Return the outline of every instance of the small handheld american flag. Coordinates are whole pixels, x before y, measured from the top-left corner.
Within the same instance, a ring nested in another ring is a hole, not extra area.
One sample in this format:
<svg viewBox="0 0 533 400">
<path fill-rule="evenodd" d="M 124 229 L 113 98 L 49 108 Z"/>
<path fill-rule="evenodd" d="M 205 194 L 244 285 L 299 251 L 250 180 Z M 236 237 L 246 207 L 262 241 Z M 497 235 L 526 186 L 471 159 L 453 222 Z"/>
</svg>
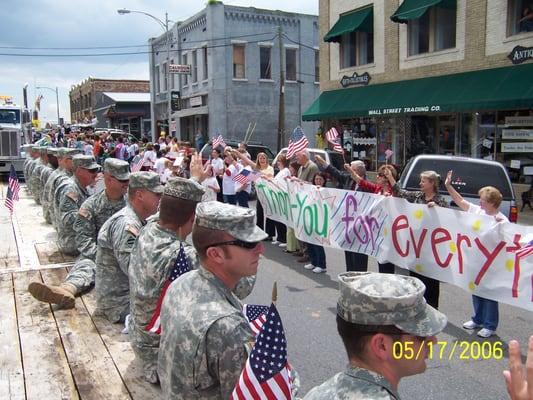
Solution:
<svg viewBox="0 0 533 400">
<path fill-rule="evenodd" d="M 12 215 L 14 208 L 14 201 L 19 201 L 19 196 L 20 186 L 16 172 L 16 171 L 13 165 L 11 165 L 9 178 L 8 181 L 8 187 L 5 201 L 5 205 L 9 210 Z"/>
<path fill-rule="evenodd" d="M 289 138 L 288 147 L 286 158 L 290 159 L 296 154 L 308 148 L 309 142 L 302 129 L 299 125 L 293 131 Z"/>
<path fill-rule="evenodd" d="M 255 182 L 259 177 L 260 175 L 259 173 L 255 171 L 251 171 L 247 169 L 243 169 L 242 171 L 233 178 L 233 181 L 237 182 L 243 185 L 245 185 L 251 182 Z"/>
<path fill-rule="evenodd" d="M 260 332 L 263 325 L 266 320 L 266 314 L 269 310 L 268 306 L 248 304 L 244 304 L 243 308 L 243 312 L 245 316 L 249 323 L 252 330 L 256 336 Z"/>
<path fill-rule="evenodd" d="M 144 159 L 141 155 L 140 157 L 137 161 L 132 163 L 131 166 L 131 172 L 136 172 L 140 171 L 142 167 L 144 162 Z"/>
<path fill-rule="evenodd" d="M 286 339 L 280 316 L 274 304 L 272 304 L 268 311 L 265 322 L 261 331 L 257 337 L 256 342 L 249 356 L 241 375 L 231 396 L 233 400 L 253 400 L 257 399 L 278 400 L 284 400 L 292 399 L 292 395 L 290 385 L 290 368 L 287 359 Z"/>
<path fill-rule="evenodd" d="M 222 136 L 222 135 L 219 134 L 216 138 L 213 139 L 212 143 L 212 147 L 213 149 L 217 149 L 219 146 L 226 147 L 226 145 Z"/>
<path fill-rule="evenodd" d="M 333 145 L 333 150 L 337 152 L 342 153 L 344 152 L 343 147 L 340 145 L 339 140 L 339 136 L 338 132 L 335 127 L 331 127 L 326 133 L 326 140 Z"/>
<path fill-rule="evenodd" d="M 519 259 L 524 258 L 532 254 L 533 254 L 533 240 L 532 240 L 528 243 L 524 244 L 521 248 L 517 250 L 515 254 Z"/>
<path fill-rule="evenodd" d="M 157 334 L 161 334 L 161 326 L 160 315 L 162 303 L 167 290 L 171 283 L 183 274 L 191 270 L 187 259 L 183 245 L 180 242 L 180 247 L 178 255 L 167 279 L 161 291 L 157 304 L 156 308 L 152 317 L 150 321 L 146 327 L 145 326 L 145 331 Z"/>
</svg>

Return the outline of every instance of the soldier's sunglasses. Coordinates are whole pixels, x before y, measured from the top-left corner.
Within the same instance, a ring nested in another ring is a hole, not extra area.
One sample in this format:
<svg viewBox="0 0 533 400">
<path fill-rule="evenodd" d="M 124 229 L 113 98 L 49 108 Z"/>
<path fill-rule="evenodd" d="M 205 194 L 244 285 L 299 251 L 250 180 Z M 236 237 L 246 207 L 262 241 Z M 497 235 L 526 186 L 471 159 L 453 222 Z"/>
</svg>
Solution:
<svg viewBox="0 0 533 400">
<path fill-rule="evenodd" d="M 225 245 L 233 245 L 250 250 L 256 248 L 257 246 L 260 242 L 248 242 L 237 239 L 234 240 L 210 244 L 205 248 L 212 247 L 213 247 Z"/>
</svg>

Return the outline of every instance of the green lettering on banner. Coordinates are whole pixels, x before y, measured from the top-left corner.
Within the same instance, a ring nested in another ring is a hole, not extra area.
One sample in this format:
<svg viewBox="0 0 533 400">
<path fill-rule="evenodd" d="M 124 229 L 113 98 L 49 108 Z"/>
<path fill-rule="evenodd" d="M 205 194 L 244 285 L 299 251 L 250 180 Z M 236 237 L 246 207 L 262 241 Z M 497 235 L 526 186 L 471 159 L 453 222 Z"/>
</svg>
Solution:
<svg viewBox="0 0 533 400">
<path fill-rule="evenodd" d="M 268 187 L 268 192 L 270 199 L 268 199 L 269 205 L 271 209 L 272 213 L 278 213 L 278 208 L 277 206 L 278 202 L 278 198 L 277 193 L 273 190 L 269 188 Z M 271 199 L 272 203 L 270 201 Z"/>
<path fill-rule="evenodd" d="M 311 206 L 306 206 L 303 210 L 303 224 L 305 232 L 310 237 L 313 232 L 313 227 L 314 223 L 313 219 L 314 219 L 313 211 L 311 207 Z M 306 218 L 306 214 L 308 214 L 310 218 Z M 312 205 L 315 207 L 316 207 L 316 205 Z"/>
<path fill-rule="evenodd" d="M 299 193 L 296 193 L 297 205 L 292 205 L 292 207 L 296 207 L 299 208 L 298 217 L 297 222 L 295 223 L 300 224 L 301 219 L 303 210 L 303 206 L 308 196 L 309 195 L 304 195 L 306 196 L 302 199 L 300 199 L 300 197 Z"/>
<path fill-rule="evenodd" d="M 323 206 L 323 212 L 324 216 L 323 217 L 322 229 L 320 232 L 318 229 L 318 215 L 316 203 L 315 206 L 315 232 L 316 234 L 325 238 L 328 236 L 329 232 L 329 221 L 328 214 L 329 216 L 328 207 L 326 203 L 324 203 Z"/>
</svg>

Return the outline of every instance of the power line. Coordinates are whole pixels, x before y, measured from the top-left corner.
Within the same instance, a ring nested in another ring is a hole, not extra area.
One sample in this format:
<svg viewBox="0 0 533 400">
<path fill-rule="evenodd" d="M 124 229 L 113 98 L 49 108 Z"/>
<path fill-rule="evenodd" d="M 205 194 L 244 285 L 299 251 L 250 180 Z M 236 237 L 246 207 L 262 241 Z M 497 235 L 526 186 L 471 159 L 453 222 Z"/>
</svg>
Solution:
<svg viewBox="0 0 533 400">
<path fill-rule="evenodd" d="M 293 43 L 297 44 L 301 46 L 315 51 L 319 49 L 316 49 L 316 48 L 302 43 L 294 40 L 292 39 L 284 33 L 283 32 L 283 36 L 288 40 Z"/>
</svg>

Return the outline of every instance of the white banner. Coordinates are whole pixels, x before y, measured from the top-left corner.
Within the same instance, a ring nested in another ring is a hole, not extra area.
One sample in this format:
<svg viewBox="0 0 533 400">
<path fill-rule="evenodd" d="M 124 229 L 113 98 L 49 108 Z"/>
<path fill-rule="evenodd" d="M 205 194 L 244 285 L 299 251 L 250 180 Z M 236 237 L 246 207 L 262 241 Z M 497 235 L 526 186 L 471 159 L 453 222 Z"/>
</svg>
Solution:
<svg viewBox="0 0 533 400">
<path fill-rule="evenodd" d="M 258 197 L 262 204 L 267 217 L 284 223 L 293 228 L 298 239 L 322 245 L 371 255 L 381 262 L 390 261 L 397 265 L 460 287 L 473 294 L 503 302 L 533 311 L 533 256 L 518 259 L 515 252 L 533 239 L 533 228 L 509 223 L 497 223 L 492 217 L 473 214 L 451 209 L 409 203 L 403 199 L 337 189 L 321 188 L 298 182 L 260 179 L 256 185 Z"/>
</svg>

